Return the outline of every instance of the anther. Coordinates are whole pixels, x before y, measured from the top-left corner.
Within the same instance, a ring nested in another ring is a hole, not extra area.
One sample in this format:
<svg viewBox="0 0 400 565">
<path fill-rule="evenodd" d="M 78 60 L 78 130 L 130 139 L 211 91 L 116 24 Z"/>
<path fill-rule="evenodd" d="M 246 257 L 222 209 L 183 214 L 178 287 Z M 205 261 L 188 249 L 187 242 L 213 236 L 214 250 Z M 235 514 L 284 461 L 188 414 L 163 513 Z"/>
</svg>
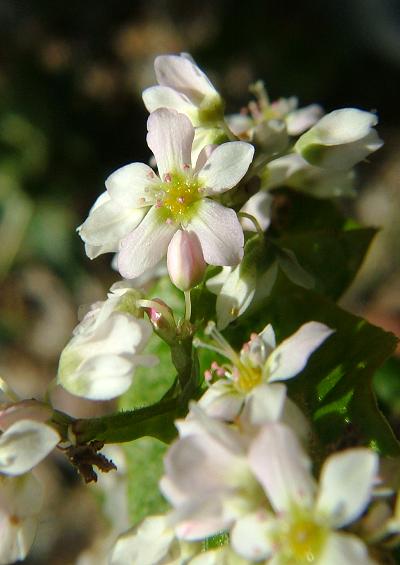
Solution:
<svg viewBox="0 0 400 565">
<path fill-rule="evenodd" d="M 164 182 L 168 182 L 168 183 L 172 181 L 172 177 L 170 173 L 166 173 L 164 176 Z"/>
<path fill-rule="evenodd" d="M 181 204 L 184 204 L 185 200 L 183 196 L 181 196 L 177 198 L 177 202 Z"/>
</svg>

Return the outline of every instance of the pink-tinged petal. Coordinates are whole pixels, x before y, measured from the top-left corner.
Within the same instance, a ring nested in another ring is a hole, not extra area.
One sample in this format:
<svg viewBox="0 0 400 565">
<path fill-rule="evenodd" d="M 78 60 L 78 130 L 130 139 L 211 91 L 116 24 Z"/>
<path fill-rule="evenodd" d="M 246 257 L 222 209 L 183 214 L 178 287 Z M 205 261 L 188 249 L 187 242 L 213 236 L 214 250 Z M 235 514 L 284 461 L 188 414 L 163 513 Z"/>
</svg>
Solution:
<svg viewBox="0 0 400 565">
<path fill-rule="evenodd" d="M 202 280 L 207 266 L 204 259 L 200 243 L 196 234 L 186 230 L 178 230 L 174 235 L 168 247 L 167 256 L 167 262 L 168 272 L 172 282 L 182 291 L 187 291 L 199 284 Z"/>
<path fill-rule="evenodd" d="M 93 208 L 90 213 L 86 221 L 78 228 L 78 232 L 84 242 L 92 246 L 109 249 L 110 246 L 113 250 L 115 245 L 138 225 L 141 221 L 146 212 L 146 209 L 132 209 L 122 206 L 109 198 L 100 205 Z"/>
<path fill-rule="evenodd" d="M 189 116 L 193 124 L 193 120 L 197 115 L 197 109 L 189 99 L 183 94 L 167 86 L 154 86 L 144 90 L 142 96 L 145 106 L 150 113 L 160 108 L 165 108 L 172 109 Z"/>
<path fill-rule="evenodd" d="M 143 273 L 157 264 L 165 255 L 170 241 L 179 227 L 174 224 L 170 224 L 166 222 L 161 211 L 155 207 L 152 207 L 139 226 L 126 237 L 121 243 L 121 247 L 118 258 L 118 268 L 122 276 L 129 279 L 138 277 Z"/>
<path fill-rule="evenodd" d="M 323 113 L 323 109 L 320 105 L 316 104 L 312 104 L 307 106 L 293 111 L 288 114 L 286 118 L 286 123 L 288 134 L 292 136 L 296 136 L 301 134 L 305 131 L 311 127 L 322 117 Z"/>
<path fill-rule="evenodd" d="M 284 405 L 283 410 L 281 417 L 281 422 L 285 424 L 293 430 L 294 430 L 298 438 L 305 443 L 310 439 L 311 434 L 311 430 L 309 421 L 300 409 L 291 399 L 287 397 Z M 272 384 L 268 386 L 273 386 Z"/>
<path fill-rule="evenodd" d="M 258 561 L 266 559 L 271 556 L 274 551 L 274 539 L 273 535 L 274 529 L 274 524 L 271 520 L 272 516 L 262 511 L 256 513 L 247 515 L 237 521 L 232 530 L 230 538 L 233 549 L 240 555 L 245 558 L 252 561 Z"/>
<path fill-rule="evenodd" d="M 197 234 L 202 247 L 204 259 L 208 264 L 220 266 L 233 266 L 239 263 L 243 256 L 243 251 L 244 237 L 242 228 L 235 212 L 231 209 L 229 209 L 216 202 L 207 199 L 203 199 L 196 204 L 196 212 L 188 224 L 188 228 Z"/>
<path fill-rule="evenodd" d="M 299 442 L 295 435 L 287 426 L 277 423 L 271 423 L 264 426 L 254 441 L 249 452 L 249 459 L 250 465 L 258 480 L 262 485 L 271 504 L 276 512 L 288 511 L 295 505 L 305 508 L 310 508 L 313 503 L 316 486 L 310 471 L 311 461 L 301 447 Z"/>
<path fill-rule="evenodd" d="M 339 528 L 352 522 L 360 516 L 368 504 L 371 497 L 372 488 L 378 471 L 379 459 L 376 453 L 366 448 L 353 448 L 330 456 L 323 466 L 320 479 L 320 488 L 316 508 L 318 514 L 325 517 L 334 526 Z"/>
<path fill-rule="evenodd" d="M 188 117 L 175 111 L 164 108 L 161 108 L 150 114 L 147 124 L 148 131 L 147 138 L 147 143 L 154 155 L 156 160 L 160 176 L 163 180 L 164 175 L 176 171 L 182 171 L 186 170 L 188 165 L 191 166 L 191 150 L 194 137 L 194 129 Z"/>
<path fill-rule="evenodd" d="M 31 420 L 20 420 L 9 427 L 0 437 L 0 472 L 9 475 L 20 475 L 29 471 L 51 452 L 60 440 L 59 434 L 53 428 L 42 423 Z"/>
<path fill-rule="evenodd" d="M 161 181 L 158 177 L 148 165 L 141 163 L 131 163 L 116 170 L 107 178 L 105 183 L 108 193 L 112 199 L 124 208 L 137 208 L 154 204 L 154 198 L 149 199 L 149 195 L 146 191 L 146 187 L 154 187 Z"/>
<path fill-rule="evenodd" d="M 192 59 L 184 55 L 163 55 L 156 57 L 154 65 L 158 83 L 163 86 L 168 86 L 185 94 L 188 98 L 197 103 L 200 103 L 202 98 L 209 95 L 216 95 L 217 93 L 212 84 L 207 77 L 194 62 Z"/>
<path fill-rule="evenodd" d="M 291 379 L 304 369 L 312 353 L 335 331 L 321 323 L 315 322 L 310 322 L 305 324 L 294 334 L 285 340 L 272 352 L 267 361 L 266 369 L 269 374 L 269 382 Z"/>
<path fill-rule="evenodd" d="M 198 174 L 198 178 L 206 188 L 208 194 L 220 194 L 236 186 L 246 173 L 252 161 L 254 153 L 254 147 L 247 143 L 239 141 L 235 142 L 228 142 L 218 146 L 211 154 L 208 160 Z"/>
<path fill-rule="evenodd" d="M 376 562 L 369 558 L 367 549 L 364 543 L 357 537 L 349 534 L 337 533 L 330 534 L 320 555 L 317 561 L 318 565 L 377 565 Z"/>
</svg>

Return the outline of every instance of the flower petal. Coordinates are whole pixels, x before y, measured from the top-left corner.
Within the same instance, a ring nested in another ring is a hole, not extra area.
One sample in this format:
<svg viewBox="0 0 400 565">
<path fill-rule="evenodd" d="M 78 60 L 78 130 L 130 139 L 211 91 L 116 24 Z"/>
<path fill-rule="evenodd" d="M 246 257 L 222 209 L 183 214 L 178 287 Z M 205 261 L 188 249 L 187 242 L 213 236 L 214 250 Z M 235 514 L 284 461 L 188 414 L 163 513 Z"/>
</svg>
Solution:
<svg viewBox="0 0 400 565">
<path fill-rule="evenodd" d="M 178 226 L 174 224 L 170 224 L 165 221 L 161 211 L 154 207 L 152 207 L 138 227 L 122 240 L 121 247 L 118 258 L 118 268 L 122 276 L 129 279 L 138 277 L 146 271 L 156 265 L 166 254 L 169 243 L 177 230 Z"/>
<path fill-rule="evenodd" d="M 239 141 L 224 143 L 220 145 L 213 151 L 203 167 L 198 173 L 198 177 L 200 181 L 206 188 L 208 194 L 220 194 L 236 186 L 246 173 L 252 161 L 254 153 L 254 147 L 247 143 Z"/>
<path fill-rule="evenodd" d="M 155 186 L 161 181 L 150 167 L 143 163 L 131 163 L 116 170 L 106 179 L 105 184 L 108 192 L 111 198 L 124 208 L 137 208 L 154 204 L 154 201 L 149 201 L 146 188 L 150 186 Z"/>
<path fill-rule="evenodd" d="M 231 533 L 231 541 L 233 549 L 240 555 L 245 558 L 252 561 L 258 561 L 266 559 L 273 553 L 274 547 L 274 541 L 271 530 L 274 526 L 269 519 L 269 515 L 263 512 L 257 512 L 259 513 L 249 514 L 237 521 Z"/>
<path fill-rule="evenodd" d="M 154 64 L 157 80 L 160 85 L 168 86 L 183 93 L 190 99 L 197 103 L 201 102 L 201 98 L 208 95 L 216 95 L 217 93 L 211 82 L 205 74 L 190 58 L 183 54 L 181 55 L 162 55 L 157 57 Z"/>
<path fill-rule="evenodd" d="M 352 522 L 358 518 L 366 507 L 371 497 L 372 488 L 377 474 L 379 461 L 377 454 L 368 449 L 360 448 L 354 448 L 333 455 L 328 458 L 322 469 L 320 481 L 320 491 L 318 497 L 316 509 L 320 515 L 328 517 L 332 525 L 339 528 Z"/>
<path fill-rule="evenodd" d="M 106 247 L 106 249 L 113 248 L 116 244 L 139 224 L 146 212 L 146 209 L 135 209 L 124 207 L 109 198 L 100 205 L 92 208 L 87 219 L 78 229 L 79 234 L 84 242 L 92 246 Z"/>
<path fill-rule="evenodd" d="M 261 426 L 266 423 L 280 420 L 284 408 L 286 397 L 286 386 L 277 383 L 275 384 L 262 384 L 254 388 L 247 396 L 246 403 L 240 418 L 251 426 Z"/>
<path fill-rule="evenodd" d="M 175 110 L 188 116 L 192 119 L 192 115 L 196 117 L 197 111 L 196 106 L 183 94 L 168 86 L 153 86 L 144 90 L 142 94 L 143 101 L 148 111 L 151 113 L 160 108 L 166 108 Z"/>
<path fill-rule="evenodd" d="M 264 231 L 269 227 L 271 220 L 271 209 L 273 198 L 267 191 L 260 191 L 249 199 L 241 209 L 240 212 L 244 212 L 253 216 L 256 220 L 263 231 Z M 250 219 L 244 217 L 240 219 L 242 227 L 246 231 L 257 232 L 257 228 Z"/>
<path fill-rule="evenodd" d="M 116 397 L 122 394 L 128 389 L 131 384 L 133 375 L 133 363 L 125 357 L 111 354 L 104 354 L 87 359 L 78 370 L 64 377 L 61 383 L 64 388 L 75 395 L 93 400 L 108 400 Z"/>
<path fill-rule="evenodd" d="M 187 168 L 187 165 L 191 166 L 191 152 L 194 135 L 194 129 L 188 117 L 175 111 L 164 108 L 161 108 L 150 114 L 147 124 L 148 131 L 147 138 L 148 145 L 155 157 L 161 179 L 165 174 L 173 172 L 177 170 L 181 172 Z"/>
<path fill-rule="evenodd" d="M 216 202 L 207 199 L 203 199 L 197 203 L 196 213 L 188 223 L 188 228 L 196 233 L 200 241 L 202 248 L 205 261 L 211 265 L 224 266 L 232 266 L 238 264 L 241 260 L 243 256 L 243 247 L 244 239 L 243 232 L 236 214 L 233 210 L 227 208 Z"/>
<path fill-rule="evenodd" d="M 153 565 L 164 561 L 170 555 L 170 548 L 175 539 L 173 529 L 169 527 L 167 517 L 162 515 L 148 517 L 136 527 L 119 537 L 113 549 L 110 562 L 110 565 L 124 565 L 136 563 L 142 565 Z"/>
<path fill-rule="evenodd" d="M 244 398 L 237 390 L 232 383 L 226 380 L 218 381 L 208 388 L 199 401 L 199 405 L 209 417 L 225 421 L 233 421 L 239 413 L 244 402 Z"/>
<path fill-rule="evenodd" d="M 333 533 L 329 535 L 324 548 L 318 559 L 318 563 L 325 565 L 377 565 L 374 561 L 369 558 L 366 546 L 364 544 L 360 539 L 353 535 L 340 533 Z"/>
<path fill-rule="evenodd" d="M 334 331 L 325 325 L 317 322 L 310 322 L 305 324 L 294 334 L 285 340 L 272 352 L 267 361 L 266 365 L 266 369 L 269 374 L 269 382 L 289 379 L 295 376 L 305 367 L 310 356 Z"/>
<path fill-rule="evenodd" d="M 311 461 L 301 447 L 295 435 L 287 426 L 277 423 L 270 423 L 261 428 L 260 432 L 253 442 L 249 452 L 249 459 L 250 465 L 257 478 L 262 485 L 273 507 L 276 512 L 289 511 L 295 505 L 308 508 L 312 505 L 316 486 L 310 471 Z"/>
<path fill-rule="evenodd" d="M 19 475 L 25 473 L 30 470 L 50 453 L 60 440 L 58 433 L 52 428 L 42 423 L 31 420 L 20 420 L 11 426 L 0 436 L 0 472 L 11 475 Z"/>
</svg>

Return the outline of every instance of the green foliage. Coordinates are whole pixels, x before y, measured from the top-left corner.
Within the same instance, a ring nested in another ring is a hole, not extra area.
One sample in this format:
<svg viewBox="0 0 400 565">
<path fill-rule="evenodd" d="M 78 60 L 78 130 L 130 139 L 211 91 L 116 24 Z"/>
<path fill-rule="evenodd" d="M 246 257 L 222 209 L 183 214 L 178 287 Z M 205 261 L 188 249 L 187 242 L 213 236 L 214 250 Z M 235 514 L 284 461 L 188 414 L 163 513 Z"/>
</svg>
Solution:
<svg viewBox="0 0 400 565">
<path fill-rule="evenodd" d="M 158 489 L 158 483 L 161 477 L 163 468 L 162 463 L 163 457 L 167 446 L 154 438 L 145 437 L 124 445 L 124 449 L 127 459 L 128 489 L 128 507 L 130 518 L 134 524 L 150 514 L 160 513 L 166 509 L 167 505 Z"/>
</svg>

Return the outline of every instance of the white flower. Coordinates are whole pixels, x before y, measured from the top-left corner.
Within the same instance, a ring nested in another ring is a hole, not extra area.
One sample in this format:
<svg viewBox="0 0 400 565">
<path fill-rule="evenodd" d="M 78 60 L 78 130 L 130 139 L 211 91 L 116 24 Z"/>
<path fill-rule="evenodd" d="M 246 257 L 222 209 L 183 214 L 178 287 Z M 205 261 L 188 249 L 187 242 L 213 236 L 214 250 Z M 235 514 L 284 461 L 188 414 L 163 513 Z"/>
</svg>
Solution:
<svg viewBox="0 0 400 565">
<path fill-rule="evenodd" d="M 23 474 L 30 470 L 35 466 L 51 452 L 60 440 L 59 434 L 51 427 L 43 423 L 26 419 L 22 419 L 12 424 L 0 437 L 0 473 L 14 476 Z"/>
<path fill-rule="evenodd" d="M 246 458 L 249 447 L 249 437 L 240 435 L 239 431 L 221 422 L 207 417 L 197 405 L 192 403 L 188 418 L 176 422 L 181 438 L 171 445 L 164 460 L 165 474 L 159 483 L 162 493 L 174 508 L 171 517 L 171 524 L 175 526 L 177 538 L 187 540 L 199 540 L 230 528 L 238 518 L 257 509 L 267 503 L 262 491 L 249 466 Z"/>
<path fill-rule="evenodd" d="M 160 108 L 166 108 L 173 109 L 188 116 L 192 122 L 194 126 L 217 123 L 223 116 L 223 102 L 220 96 L 208 78 L 188 54 L 183 53 L 179 55 L 164 55 L 156 57 L 154 65 L 156 76 L 159 86 L 150 87 L 143 92 L 143 100 L 148 111 L 152 112 Z"/>
<path fill-rule="evenodd" d="M 305 434 L 308 428 L 299 409 L 272 383 L 291 379 L 303 370 L 312 354 L 334 331 L 325 325 L 317 322 L 308 322 L 300 327 L 294 334 L 276 345 L 275 336 L 272 326 L 268 325 L 260 334 L 252 334 L 250 341 L 244 344 L 240 353 L 236 352 L 216 329 L 213 323 L 209 324 L 207 331 L 213 337 L 215 345 L 196 343 L 215 350 L 231 362 L 220 367 L 217 363 L 213 363 L 211 376 L 215 376 L 218 380 L 205 393 L 199 402 L 200 406 L 212 417 L 228 421 L 233 421 L 245 405 L 248 420 L 253 424 L 260 425 L 267 421 L 271 420 L 270 413 L 266 408 L 270 402 L 275 403 L 277 411 L 275 419 L 281 418 L 289 422 L 296 422 L 300 436 Z M 281 400 L 270 400 L 268 395 L 273 395 Z"/>
<path fill-rule="evenodd" d="M 361 565 L 373 563 L 363 542 L 354 535 L 335 531 L 350 524 L 359 518 L 370 501 L 372 489 L 378 471 L 378 456 L 370 450 L 362 448 L 350 449 L 329 457 L 323 466 L 318 487 L 310 471 L 311 461 L 301 447 L 292 431 L 282 424 L 270 424 L 262 429 L 250 448 L 249 463 L 263 488 L 272 508 L 245 516 L 235 524 L 231 534 L 232 547 L 244 557 L 251 560 L 271 559 L 268 563 L 278 564 L 293 563 L 300 565 L 312 562 L 316 565 Z"/>
<path fill-rule="evenodd" d="M 295 145 L 295 150 L 307 161 L 313 165 L 334 170 L 347 170 L 381 147 L 383 143 L 373 126 L 377 124 L 378 120 L 375 114 L 352 108 L 346 108 L 331 112 L 325 116 L 303 135 L 299 139 Z"/>
<path fill-rule="evenodd" d="M 262 188 L 268 190 L 281 186 L 287 186 L 312 195 L 319 198 L 329 198 L 333 197 L 346 196 L 350 197 L 355 195 L 354 184 L 354 171 L 350 170 L 334 170 L 313 166 L 304 159 L 298 153 L 293 153 L 270 161 L 261 174 Z"/>
<path fill-rule="evenodd" d="M 191 162 L 191 149 L 195 130 L 187 117 L 172 110 L 160 109 L 151 114 L 148 121 L 148 144 L 156 158 L 160 178 L 149 167 L 138 162 L 119 169 L 107 179 L 106 184 L 110 200 L 105 205 L 112 205 L 106 210 L 100 206 L 91 213 L 85 223 L 79 228 L 82 239 L 91 245 L 101 246 L 115 240 L 117 235 L 114 229 L 109 230 L 110 226 L 117 226 L 120 235 L 119 270 L 124 278 L 135 278 L 154 266 L 166 255 L 169 243 L 179 228 L 196 234 L 200 242 L 205 262 L 214 265 L 234 265 L 239 263 L 243 254 L 243 232 L 235 212 L 212 200 L 238 184 L 246 172 L 253 158 L 254 149 L 251 145 L 241 142 L 230 142 L 219 145 L 207 159 L 207 150 L 201 153 L 194 168 Z M 126 224 L 126 229 L 121 227 L 128 217 L 126 211 L 140 208 L 146 215 L 137 227 Z"/>
<path fill-rule="evenodd" d="M 42 506 L 43 494 L 43 487 L 32 474 L 28 473 L 17 477 L 8 477 L 0 475 L 0 565 L 5 565 L 25 559 L 33 543 L 37 528 L 38 516 Z"/>
<path fill-rule="evenodd" d="M 114 547 L 110 560 L 110 565 L 183 565 L 190 562 L 190 556 L 199 551 L 201 546 L 197 544 L 187 544 L 180 542 L 176 539 L 174 531 L 169 522 L 168 515 L 149 516 L 136 527 L 119 537 Z"/>
<path fill-rule="evenodd" d="M 249 140 L 256 140 L 263 145 L 264 149 L 268 147 L 273 153 L 279 151 L 279 147 L 287 143 L 287 136 L 298 136 L 316 123 L 321 117 L 323 113 L 321 106 L 314 104 L 299 109 L 297 97 L 281 98 L 271 103 L 263 82 L 258 81 L 250 87 L 256 97 L 256 101 L 251 101 L 248 105 L 248 114 L 241 113 L 227 116 L 227 122 L 233 133 L 242 139 Z M 282 130 L 278 125 L 281 124 Z"/>
<path fill-rule="evenodd" d="M 134 315 L 138 312 L 136 301 L 139 295 L 125 282 L 113 285 L 107 301 L 94 304 L 74 331 L 74 335 L 61 354 L 56 382 L 73 394 L 94 400 L 107 400 L 123 394 L 131 384 L 134 370 L 137 365 L 154 365 L 156 357 L 141 354 L 152 333 L 151 323 Z"/>
</svg>

